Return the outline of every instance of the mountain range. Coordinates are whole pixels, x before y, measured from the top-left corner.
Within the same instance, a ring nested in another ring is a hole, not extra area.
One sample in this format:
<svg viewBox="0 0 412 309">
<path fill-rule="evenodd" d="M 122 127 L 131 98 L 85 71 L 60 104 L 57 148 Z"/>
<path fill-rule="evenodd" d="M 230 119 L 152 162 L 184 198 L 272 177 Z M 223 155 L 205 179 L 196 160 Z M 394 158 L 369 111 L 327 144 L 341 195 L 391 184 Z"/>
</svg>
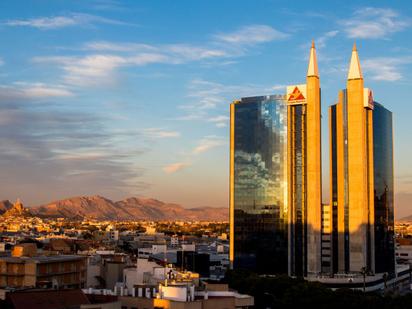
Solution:
<svg viewBox="0 0 412 309">
<path fill-rule="evenodd" d="M 40 217 L 55 218 L 62 217 L 72 219 L 92 218 L 99 220 L 151 220 L 155 221 L 164 220 L 197 220 L 228 221 L 228 208 L 203 207 L 195 208 L 185 208 L 178 204 L 164 202 L 151 198 L 132 197 L 116 202 L 101 196 L 80 196 L 56 201 L 43 205 L 28 208 L 33 215 Z M 13 207 L 13 205 L 9 200 L 0 201 L 0 215 Z"/>
</svg>

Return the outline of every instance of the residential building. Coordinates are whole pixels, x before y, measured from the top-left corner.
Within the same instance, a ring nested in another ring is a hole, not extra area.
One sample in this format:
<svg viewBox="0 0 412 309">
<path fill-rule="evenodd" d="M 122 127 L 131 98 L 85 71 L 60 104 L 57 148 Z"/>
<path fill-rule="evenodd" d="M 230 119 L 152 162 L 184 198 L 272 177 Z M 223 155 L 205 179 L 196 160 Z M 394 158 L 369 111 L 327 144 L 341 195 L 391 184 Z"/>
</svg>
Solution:
<svg viewBox="0 0 412 309">
<path fill-rule="evenodd" d="M 71 255 L 58 255 L 50 256 L 38 255 L 34 244 L 26 244 L 22 245 L 16 245 L 13 250 L 12 256 L 0 257 L 0 287 L 14 287 L 18 288 L 27 287 L 43 287 L 66 288 L 81 288 L 85 286 L 86 280 L 86 260 L 84 257 Z"/>
</svg>

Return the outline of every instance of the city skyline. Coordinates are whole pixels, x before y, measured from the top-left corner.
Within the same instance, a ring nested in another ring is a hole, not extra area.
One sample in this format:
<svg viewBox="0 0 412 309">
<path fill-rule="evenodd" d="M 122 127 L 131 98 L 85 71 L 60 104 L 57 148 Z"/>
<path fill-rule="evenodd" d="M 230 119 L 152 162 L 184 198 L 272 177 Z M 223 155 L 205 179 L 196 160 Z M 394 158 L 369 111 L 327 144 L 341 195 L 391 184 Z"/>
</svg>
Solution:
<svg viewBox="0 0 412 309">
<path fill-rule="evenodd" d="M 411 214 L 408 203 L 412 195 L 412 169 L 407 162 L 412 152 L 408 131 L 412 108 L 406 103 L 411 82 L 412 44 L 404 39 L 411 31 L 411 6 L 396 2 L 389 7 L 381 3 L 361 2 L 353 7 L 336 3 L 301 4 L 295 7 L 281 2 L 267 1 L 257 4 L 250 2 L 234 5 L 234 2 L 205 4 L 185 2 L 178 3 L 95 1 L 92 5 L 64 2 L 35 6 L 35 2 L 25 2 L 28 10 L 20 10 L 21 2 L 10 2 L 0 4 L 0 35 L 4 38 L 0 48 L 0 158 L 2 199 L 22 198 L 29 206 L 71 196 L 100 194 L 115 199 L 136 195 L 148 196 L 182 204 L 186 207 L 207 206 L 228 207 L 229 147 L 229 103 L 235 98 L 266 94 L 271 95 L 284 93 L 286 85 L 303 82 L 311 38 L 316 41 L 322 86 L 322 125 L 323 201 L 329 202 L 329 178 L 327 107 L 338 100 L 336 94 L 344 84 L 352 43 L 356 39 L 367 87 L 374 89 L 374 96 L 393 112 L 395 141 L 395 214 L 397 218 Z M 235 15 L 242 18 L 228 20 L 222 17 Z M 191 15 L 183 14 L 184 9 L 190 10 Z"/>
</svg>

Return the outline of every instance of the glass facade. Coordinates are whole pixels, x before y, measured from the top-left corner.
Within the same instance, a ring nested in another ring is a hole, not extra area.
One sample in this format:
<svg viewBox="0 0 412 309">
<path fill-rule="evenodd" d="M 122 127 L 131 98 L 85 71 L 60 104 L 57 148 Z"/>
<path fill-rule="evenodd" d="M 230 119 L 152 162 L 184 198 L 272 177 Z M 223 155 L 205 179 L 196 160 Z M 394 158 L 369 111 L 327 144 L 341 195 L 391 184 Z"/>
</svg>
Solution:
<svg viewBox="0 0 412 309">
<path fill-rule="evenodd" d="M 234 165 L 233 180 L 234 200 L 234 255 L 233 268 L 238 269 L 246 269 L 267 274 L 288 273 L 288 223 L 286 155 L 287 151 L 287 109 L 283 96 L 262 96 L 258 97 L 241 98 L 240 102 L 234 104 Z"/>
<path fill-rule="evenodd" d="M 375 102 L 373 113 L 374 163 L 374 180 L 375 224 L 375 268 L 377 273 L 386 272 L 394 276 L 395 268 L 394 220 L 393 187 L 393 143 L 392 120 L 392 113 L 381 105 Z"/>
<path fill-rule="evenodd" d="M 290 205 L 292 212 L 290 236 L 291 276 L 306 276 L 307 272 L 306 266 L 307 264 L 307 220 L 306 185 L 305 181 L 306 169 L 306 105 L 293 105 L 288 107 L 290 120 L 289 135 L 291 146 L 289 159 L 291 163 L 289 167 L 291 176 L 291 195 Z"/>
<path fill-rule="evenodd" d="M 338 188 L 337 179 L 338 181 L 337 172 L 337 129 L 336 125 L 337 119 L 337 107 L 338 106 L 334 105 L 330 107 L 331 126 L 330 129 L 331 139 L 330 137 L 331 149 L 331 163 L 331 184 L 332 182 L 331 191 L 331 220 L 332 226 L 331 235 L 331 239 L 332 265 L 324 265 L 327 266 L 331 266 L 332 273 L 338 273 L 338 259 L 339 255 L 338 250 L 339 249 L 338 244 Z"/>
</svg>

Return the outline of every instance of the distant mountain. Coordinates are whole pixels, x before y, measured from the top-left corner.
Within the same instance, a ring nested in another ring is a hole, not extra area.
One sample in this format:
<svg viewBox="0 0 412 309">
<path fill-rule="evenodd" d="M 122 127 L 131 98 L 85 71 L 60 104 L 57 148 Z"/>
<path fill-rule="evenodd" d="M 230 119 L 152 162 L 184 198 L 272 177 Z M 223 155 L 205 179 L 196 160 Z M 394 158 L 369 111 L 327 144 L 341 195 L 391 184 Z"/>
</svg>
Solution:
<svg viewBox="0 0 412 309">
<path fill-rule="evenodd" d="M 408 215 L 410 216 L 407 216 L 397 220 L 395 221 L 412 221 L 412 215 Z"/>
<path fill-rule="evenodd" d="M 200 220 L 223 221 L 228 220 L 228 208 L 222 208 L 204 207 L 188 209 L 176 204 L 163 202 L 155 199 L 134 197 L 115 202 L 100 196 L 82 196 L 57 201 L 44 205 L 31 208 L 31 212 L 37 216 L 46 217 L 85 218 L 92 218 L 100 220 L 196 220 Z"/>
</svg>

